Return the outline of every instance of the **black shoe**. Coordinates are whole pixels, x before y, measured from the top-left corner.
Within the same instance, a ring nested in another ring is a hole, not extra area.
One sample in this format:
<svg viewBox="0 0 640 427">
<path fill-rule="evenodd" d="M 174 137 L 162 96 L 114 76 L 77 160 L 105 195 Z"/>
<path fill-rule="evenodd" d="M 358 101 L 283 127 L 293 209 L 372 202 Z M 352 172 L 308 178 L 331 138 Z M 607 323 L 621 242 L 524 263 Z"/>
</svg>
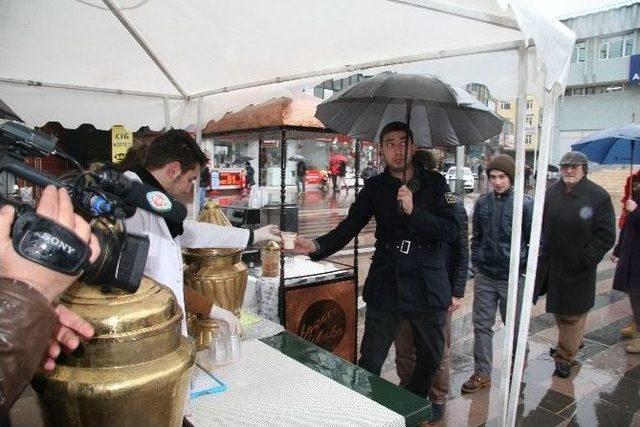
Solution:
<svg viewBox="0 0 640 427">
<path fill-rule="evenodd" d="M 555 367 L 554 375 L 556 375 L 561 378 L 567 378 L 570 376 L 571 372 L 571 367 L 569 363 L 563 360 L 556 360 L 555 364 L 556 368 Z"/>
<path fill-rule="evenodd" d="M 550 347 L 550 348 L 549 352 L 550 356 L 555 357 L 557 353 L 557 348 L 555 347 Z M 583 349 L 585 345 L 585 341 L 583 340 L 579 346 L 579 349 Z"/>
<path fill-rule="evenodd" d="M 434 424 L 438 422 L 443 419 L 445 408 L 445 404 L 441 404 L 431 403 L 431 413 L 427 420 L 430 424 Z"/>
</svg>

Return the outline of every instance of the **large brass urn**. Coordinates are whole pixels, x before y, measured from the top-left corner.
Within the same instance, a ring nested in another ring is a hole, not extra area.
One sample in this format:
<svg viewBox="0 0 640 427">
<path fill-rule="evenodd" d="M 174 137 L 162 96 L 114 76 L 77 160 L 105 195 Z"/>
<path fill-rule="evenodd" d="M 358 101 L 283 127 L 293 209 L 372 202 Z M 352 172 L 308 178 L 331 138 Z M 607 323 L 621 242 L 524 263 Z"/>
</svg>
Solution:
<svg viewBox="0 0 640 427">
<path fill-rule="evenodd" d="M 184 285 L 202 293 L 216 305 L 233 312 L 239 318 L 244 298 L 248 276 L 248 268 L 241 259 L 242 249 L 198 248 L 200 249 L 183 249 L 183 259 L 185 264 L 184 275 Z M 187 313 L 189 334 L 194 338 L 198 350 L 207 348 L 212 338 L 220 332 L 216 321 L 191 313 Z M 233 227 L 220 210 L 218 205 L 212 202 L 208 202 L 199 217 L 199 221 L 225 226 Z"/>
<path fill-rule="evenodd" d="M 56 369 L 49 375 L 38 375 L 33 382 L 46 424 L 60 426 L 182 426 L 183 410 L 190 384 L 190 374 L 195 358 L 194 344 L 181 334 L 182 311 L 170 289 L 144 277 L 137 293 L 130 294 L 115 288 L 112 293 L 103 294 L 98 287 L 76 284 L 60 297 L 61 302 L 91 323 L 95 330 L 95 337 L 88 343 L 83 343 L 75 353 L 59 357 Z"/>
</svg>

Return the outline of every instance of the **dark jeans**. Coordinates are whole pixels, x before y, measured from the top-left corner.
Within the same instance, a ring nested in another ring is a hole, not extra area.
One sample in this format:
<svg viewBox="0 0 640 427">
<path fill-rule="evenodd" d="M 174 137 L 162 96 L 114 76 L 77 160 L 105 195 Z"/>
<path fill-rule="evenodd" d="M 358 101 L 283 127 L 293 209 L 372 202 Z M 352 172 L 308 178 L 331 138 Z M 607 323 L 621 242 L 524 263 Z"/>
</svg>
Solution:
<svg viewBox="0 0 640 427">
<path fill-rule="evenodd" d="M 414 393 L 426 398 L 428 394 L 434 376 L 440 364 L 444 346 L 444 329 L 447 318 L 447 311 L 427 312 L 401 312 L 378 309 L 368 306 L 366 310 L 365 329 L 360 351 L 361 355 L 357 365 L 379 376 L 391 345 L 399 331 L 402 322 L 406 319 L 410 323 L 416 350 L 416 367 L 406 388 Z"/>
</svg>

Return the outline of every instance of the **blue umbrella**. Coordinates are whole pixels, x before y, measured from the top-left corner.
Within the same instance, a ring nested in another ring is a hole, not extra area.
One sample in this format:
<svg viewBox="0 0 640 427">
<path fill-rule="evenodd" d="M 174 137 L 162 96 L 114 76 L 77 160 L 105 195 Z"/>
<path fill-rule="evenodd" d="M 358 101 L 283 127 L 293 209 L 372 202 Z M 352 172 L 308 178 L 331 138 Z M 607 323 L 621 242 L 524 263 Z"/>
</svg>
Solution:
<svg viewBox="0 0 640 427">
<path fill-rule="evenodd" d="M 640 141 L 640 125 L 633 124 L 609 128 L 595 133 L 583 138 L 575 143 L 571 145 L 573 151 L 579 151 L 586 155 L 590 161 L 603 164 L 625 164 L 629 163 L 633 169 L 633 164 L 640 164 L 640 143 L 636 144 L 636 141 Z M 638 145 L 637 150 L 635 145 Z"/>
</svg>

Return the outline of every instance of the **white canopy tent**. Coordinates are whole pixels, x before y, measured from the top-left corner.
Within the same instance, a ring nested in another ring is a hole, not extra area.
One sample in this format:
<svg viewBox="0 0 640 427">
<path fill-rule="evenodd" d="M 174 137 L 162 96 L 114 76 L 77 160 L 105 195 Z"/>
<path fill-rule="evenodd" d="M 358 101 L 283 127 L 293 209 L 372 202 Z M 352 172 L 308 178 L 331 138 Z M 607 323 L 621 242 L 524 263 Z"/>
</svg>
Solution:
<svg viewBox="0 0 640 427">
<path fill-rule="evenodd" d="M 130 129 L 196 126 L 198 136 L 204 119 L 216 118 L 230 110 L 288 92 L 291 86 L 302 86 L 364 70 L 391 69 L 414 72 L 419 65 L 455 84 L 471 80 L 491 85 L 494 95 L 504 98 L 519 96 L 516 196 L 513 230 L 521 230 L 524 156 L 524 101 L 526 92 L 544 93 L 545 118 L 537 174 L 545 176 L 555 99 L 565 80 L 574 40 L 572 32 L 525 0 L 377 0 L 324 0 L 239 1 L 188 0 L 0 0 L 0 98 L 29 124 L 37 126 L 54 120 L 71 129 L 85 122 L 104 129 L 120 123 Z M 518 353 L 508 408 L 504 399 L 503 421 L 508 425 L 514 424 L 531 305 L 524 303 Z M 536 222 L 532 231 L 525 299 L 531 301 L 538 249 L 542 203 L 536 203 Z M 511 346 L 511 339 L 506 339 L 501 396 L 507 397 Z M 510 289 L 517 287 L 517 261 L 520 244 L 513 244 Z M 506 337 L 512 335 L 516 301 L 509 299 Z M 544 200 L 544 186 L 536 187 L 536 200 Z M 513 235 L 514 243 L 520 241 L 519 231 Z"/>
</svg>

